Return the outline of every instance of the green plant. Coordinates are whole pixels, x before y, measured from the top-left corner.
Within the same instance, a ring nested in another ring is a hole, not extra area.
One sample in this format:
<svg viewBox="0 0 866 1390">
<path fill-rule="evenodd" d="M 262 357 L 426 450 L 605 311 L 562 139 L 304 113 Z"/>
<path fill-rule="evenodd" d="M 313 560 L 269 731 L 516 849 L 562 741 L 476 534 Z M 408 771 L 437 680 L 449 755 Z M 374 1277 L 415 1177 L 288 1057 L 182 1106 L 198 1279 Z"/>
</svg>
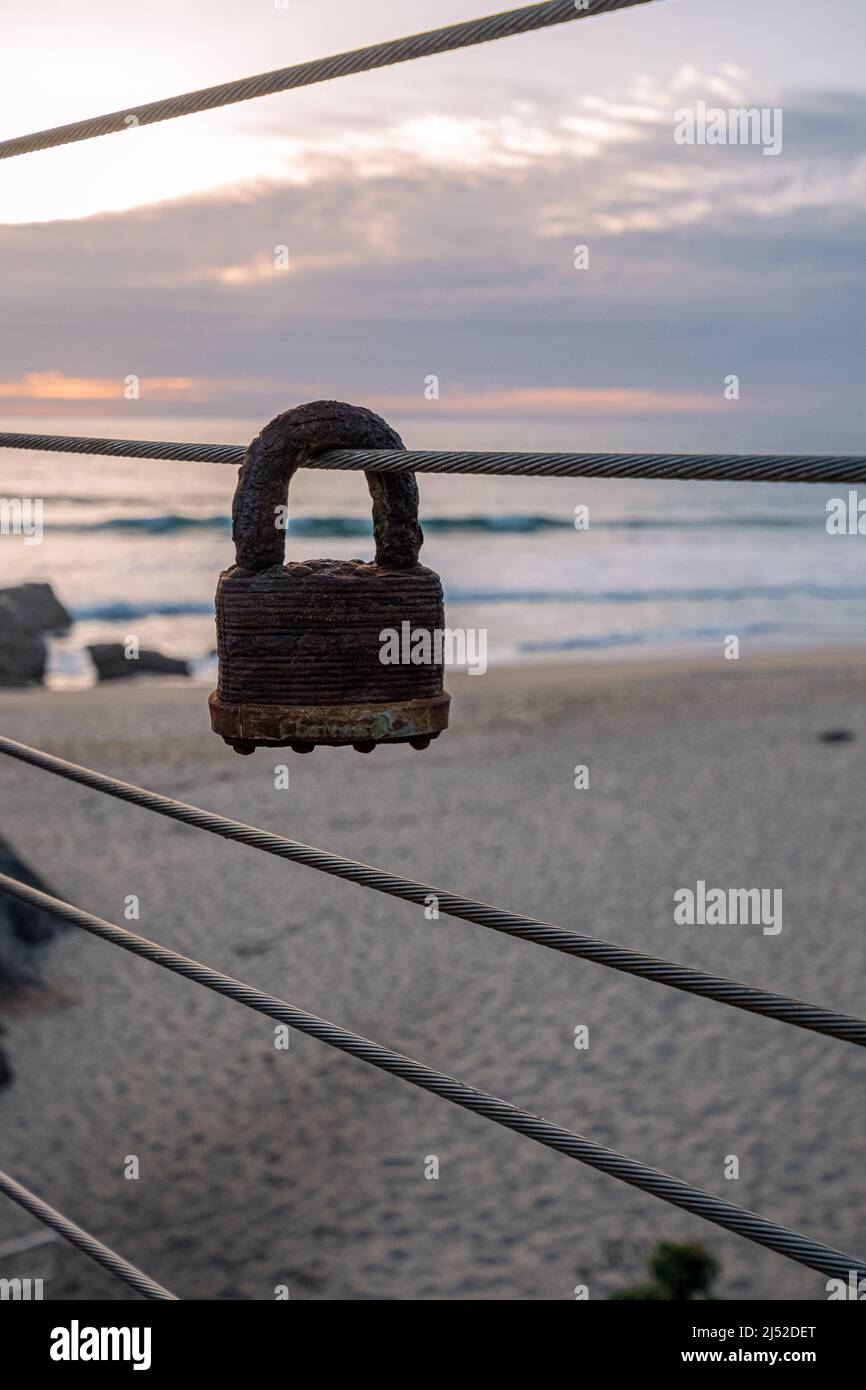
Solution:
<svg viewBox="0 0 866 1390">
<path fill-rule="evenodd" d="M 662 1242 L 654 1248 L 647 1265 L 655 1282 L 636 1286 L 611 1295 L 613 1300 L 645 1300 L 682 1301 L 711 1298 L 710 1288 L 720 1272 L 718 1261 L 699 1244 Z"/>
</svg>

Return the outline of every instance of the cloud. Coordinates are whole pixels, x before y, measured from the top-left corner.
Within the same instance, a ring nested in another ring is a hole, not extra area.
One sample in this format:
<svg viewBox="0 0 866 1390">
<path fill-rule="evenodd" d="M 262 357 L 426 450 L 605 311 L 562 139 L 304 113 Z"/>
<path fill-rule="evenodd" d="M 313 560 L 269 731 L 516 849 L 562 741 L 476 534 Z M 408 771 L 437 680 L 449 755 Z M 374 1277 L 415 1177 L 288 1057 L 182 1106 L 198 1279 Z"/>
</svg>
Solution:
<svg viewBox="0 0 866 1390">
<path fill-rule="evenodd" d="M 111 378 L 83 378 L 70 376 L 60 371 L 29 372 L 13 380 L 0 381 L 0 397 L 5 401 L 4 409 L 22 406 L 35 401 L 91 404 L 111 401 L 119 402 L 125 399 L 125 381 Z M 162 403 L 182 399 L 188 402 L 202 403 L 210 399 L 211 393 L 206 384 L 189 378 L 149 378 L 138 382 L 137 386 L 148 398 Z"/>
<path fill-rule="evenodd" d="M 423 414 L 425 376 L 441 377 L 440 415 L 566 419 L 592 414 L 668 417 L 707 414 L 722 427 L 724 377 L 735 372 L 743 382 L 738 415 L 830 408 L 859 388 L 863 300 L 862 244 L 866 226 L 866 99 L 856 94 L 799 93 L 766 98 L 785 111 L 784 151 L 771 161 L 754 148 L 675 146 L 674 112 L 699 99 L 723 105 L 759 100 L 747 75 L 728 64 L 707 74 L 686 63 L 664 83 L 648 77 L 567 99 L 530 87 L 494 118 L 442 111 L 377 122 L 369 114 L 349 131 L 334 120 L 304 139 L 275 140 L 280 172 L 218 192 L 81 220 L 0 227 L 6 327 L 0 343 L 2 408 L 82 403 L 113 411 L 127 374 L 163 384 L 133 406 L 142 415 L 168 403 L 179 411 L 267 415 L 299 399 L 334 395 Z M 589 269 L 575 269 L 575 246 L 589 247 Z M 289 248 L 288 269 L 277 268 L 281 246 Z"/>
<path fill-rule="evenodd" d="M 536 417 L 582 418 L 588 415 L 615 416 L 626 414 L 672 414 L 723 411 L 727 406 L 720 395 L 655 390 L 646 388 L 586 388 L 578 387 L 522 388 L 473 392 L 456 387 L 437 403 L 437 413 L 446 415 L 491 417 L 506 414 L 525 419 Z M 418 396 L 379 396 L 376 409 L 406 415 L 419 412 Z"/>
<path fill-rule="evenodd" d="M 523 419 L 559 417 L 564 419 L 591 416 L 656 415 L 713 412 L 726 409 L 722 398 L 705 393 L 660 391 L 648 388 L 597 388 L 579 387 L 517 388 L 481 391 L 468 390 L 459 384 L 450 384 L 446 396 L 436 403 L 435 414 L 446 417 L 476 417 L 511 416 Z M 121 409 L 127 400 L 124 383 L 111 378 L 73 378 L 60 372 L 30 373 L 15 380 L 0 380 L 0 399 L 7 415 L 31 414 L 36 402 L 50 414 L 93 413 L 93 407 L 111 403 Z M 136 408 L 144 406 L 144 413 L 170 405 L 172 410 L 210 405 L 265 408 L 286 386 L 279 380 L 196 380 L 185 378 L 143 378 L 137 385 Z M 409 416 L 424 413 L 419 394 L 396 394 L 373 390 L 367 403 L 378 411 Z"/>
</svg>

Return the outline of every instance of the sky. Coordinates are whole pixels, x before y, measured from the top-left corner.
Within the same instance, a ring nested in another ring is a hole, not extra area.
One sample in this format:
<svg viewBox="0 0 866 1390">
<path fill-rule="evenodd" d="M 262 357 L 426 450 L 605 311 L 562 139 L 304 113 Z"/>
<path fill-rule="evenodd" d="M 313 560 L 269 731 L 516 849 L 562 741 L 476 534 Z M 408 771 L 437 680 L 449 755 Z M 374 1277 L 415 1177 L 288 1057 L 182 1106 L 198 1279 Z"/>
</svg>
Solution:
<svg viewBox="0 0 866 1390">
<path fill-rule="evenodd" d="M 656 0 L 636 8 L 80 144 L 0 162 L 0 421 L 110 418 L 125 434 L 154 434 L 157 417 L 262 420 L 302 400 L 336 396 L 379 409 L 421 444 L 446 422 L 476 447 L 533 447 L 732 448 L 863 452 L 864 248 L 866 241 L 866 6 L 851 0 L 700 0 Z M 123 8 L 108 0 L 4 0 L 0 138 L 494 11 L 480 0 L 382 0 L 368 6 L 341 0 L 155 0 Z M 678 111 L 701 104 L 782 111 L 782 149 L 767 157 L 759 146 L 680 145 L 673 140 Z M 588 266 L 575 267 L 575 247 L 586 246 Z M 129 377 L 138 379 L 138 399 L 124 396 Z M 731 374 L 739 379 L 738 399 L 724 391 Z"/>
</svg>

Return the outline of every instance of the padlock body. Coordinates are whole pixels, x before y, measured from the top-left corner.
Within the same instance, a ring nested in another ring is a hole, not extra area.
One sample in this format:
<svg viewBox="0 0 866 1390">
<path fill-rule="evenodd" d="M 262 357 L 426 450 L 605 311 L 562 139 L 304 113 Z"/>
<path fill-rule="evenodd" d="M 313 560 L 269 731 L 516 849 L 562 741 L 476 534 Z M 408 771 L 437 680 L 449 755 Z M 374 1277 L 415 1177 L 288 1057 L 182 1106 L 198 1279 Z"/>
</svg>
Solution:
<svg viewBox="0 0 866 1390">
<path fill-rule="evenodd" d="M 217 638 L 219 662 L 218 687 L 211 698 L 212 726 L 229 741 L 240 740 L 257 744 L 382 742 L 435 736 L 447 725 L 448 697 L 444 692 L 441 646 L 432 641 L 425 646 L 431 660 L 382 661 L 388 646 L 382 633 L 414 634 L 441 633 L 445 624 L 440 576 L 418 563 L 409 569 L 390 570 L 362 561 L 316 560 L 279 565 L 254 573 L 235 566 L 221 574 L 216 597 Z"/>
</svg>

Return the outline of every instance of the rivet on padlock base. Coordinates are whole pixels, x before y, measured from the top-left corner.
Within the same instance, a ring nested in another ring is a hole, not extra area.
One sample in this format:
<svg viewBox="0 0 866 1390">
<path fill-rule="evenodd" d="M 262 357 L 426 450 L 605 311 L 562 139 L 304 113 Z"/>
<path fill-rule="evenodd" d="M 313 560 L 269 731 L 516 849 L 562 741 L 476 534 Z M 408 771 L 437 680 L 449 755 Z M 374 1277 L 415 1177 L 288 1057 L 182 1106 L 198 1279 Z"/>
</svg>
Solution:
<svg viewBox="0 0 866 1390">
<path fill-rule="evenodd" d="M 409 624 L 414 635 L 444 629 L 442 584 L 435 572 L 417 563 L 423 537 L 418 522 L 418 490 L 413 473 L 366 474 L 372 498 L 376 561 L 316 560 L 284 564 L 285 530 L 274 523 L 285 505 L 293 473 L 315 454 L 336 448 L 403 449 L 402 441 L 384 420 L 367 410 L 334 402 L 318 402 L 289 411 L 273 420 L 248 448 L 232 506 L 236 564 L 221 575 L 216 596 L 219 680 L 210 702 L 212 728 L 238 753 L 249 754 L 257 747 L 288 747 L 305 754 L 318 745 L 349 745 L 366 754 L 382 743 L 404 742 L 423 749 L 447 727 L 450 700 L 443 688 L 443 664 L 382 664 L 380 631 Z"/>
</svg>

